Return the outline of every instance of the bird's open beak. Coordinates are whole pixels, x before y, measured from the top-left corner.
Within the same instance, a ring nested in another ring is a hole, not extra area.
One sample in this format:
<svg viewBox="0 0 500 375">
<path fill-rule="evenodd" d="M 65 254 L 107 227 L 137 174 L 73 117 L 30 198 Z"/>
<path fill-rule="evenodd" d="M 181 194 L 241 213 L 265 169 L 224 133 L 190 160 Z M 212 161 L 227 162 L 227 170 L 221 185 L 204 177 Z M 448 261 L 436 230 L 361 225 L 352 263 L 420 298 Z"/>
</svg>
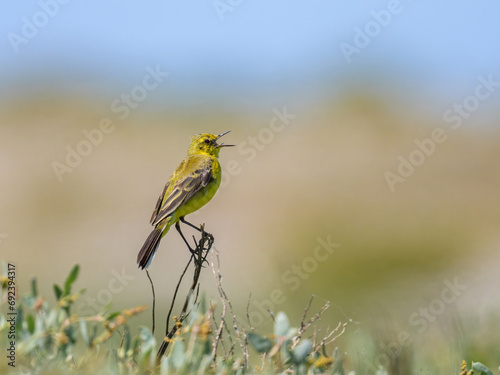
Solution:
<svg viewBox="0 0 500 375">
<path fill-rule="evenodd" d="M 217 148 L 226 147 L 231 147 L 236 145 L 227 145 L 223 143 L 216 145 Z M 230 132 L 231 131 L 227 131 L 223 133 L 222 133 L 217 136 L 216 141 L 226 134 Z"/>
</svg>

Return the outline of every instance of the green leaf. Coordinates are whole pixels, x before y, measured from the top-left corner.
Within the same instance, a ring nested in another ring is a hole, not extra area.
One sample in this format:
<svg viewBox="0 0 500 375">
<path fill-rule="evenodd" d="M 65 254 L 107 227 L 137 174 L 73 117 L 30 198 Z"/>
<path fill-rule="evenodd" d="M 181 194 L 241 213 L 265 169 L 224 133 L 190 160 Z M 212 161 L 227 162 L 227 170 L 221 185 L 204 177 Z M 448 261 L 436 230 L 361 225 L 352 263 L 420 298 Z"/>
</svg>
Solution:
<svg viewBox="0 0 500 375">
<path fill-rule="evenodd" d="M 121 312 L 117 311 L 119 312 L 114 312 L 109 314 L 106 318 L 107 321 L 109 321 L 121 314 Z"/>
<path fill-rule="evenodd" d="M 34 297 L 37 297 L 38 295 L 37 285 L 37 281 L 35 277 L 32 277 L 31 280 L 31 292 Z"/>
<path fill-rule="evenodd" d="M 182 369 L 185 364 L 187 359 L 185 355 L 185 346 L 184 342 L 180 339 L 178 339 L 174 342 L 172 351 L 170 355 L 171 360 L 173 365 L 176 370 L 178 370 Z"/>
<path fill-rule="evenodd" d="M 27 325 L 27 329 L 28 331 L 31 335 L 34 333 L 35 329 L 35 321 L 32 315 L 30 314 L 28 314 L 26 318 Z"/>
<path fill-rule="evenodd" d="M 54 284 L 53 286 L 54 292 L 57 300 L 58 302 L 61 298 L 63 293 L 61 288 L 56 284 Z"/>
<path fill-rule="evenodd" d="M 72 269 L 69 274 L 65 281 L 64 288 L 64 296 L 66 296 L 70 294 L 72 284 L 74 283 L 78 276 L 79 270 L 79 266 L 77 263 Z"/>
<path fill-rule="evenodd" d="M 141 365 L 148 365 L 153 364 L 155 359 L 155 355 L 156 341 L 153 334 L 151 332 L 148 327 L 142 326 L 138 328 L 140 331 L 139 339 L 140 337 L 139 354 L 139 361 Z"/>
<path fill-rule="evenodd" d="M 282 345 L 281 343 L 280 351 L 281 359 L 283 364 L 287 365 L 291 363 L 293 358 L 292 355 L 291 351 L 289 347 L 290 343 L 290 339 L 283 341 Z"/>
<path fill-rule="evenodd" d="M 64 330 L 64 332 L 68 338 L 71 345 L 72 343 L 72 345 L 76 344 L 77 336 L 77 328 L 73 325 L 68 325 Z"/>
<path fill-rule="evenodd" d="M 302 363 L 312 350 L 312 343 L 309 339 L 305 339 L 296 346 L 292 351 L 292 358 L 295 363 Z"/>
<path fill-rule="evenodd" d="M 33 309 L 38 298 L 30 294 L 25 294 L 27 295 L 22 296 L 22 303 L 27 307 L 31 309 Z"/>
<path fill-rule="evenodd" d="M 472 369 L 478 371 L 487 375 L 493 375 L 493 372 L 483 364 L 479 362 L 472 362 Z"/>
<path fill-rule="evenodd" d="M 273 347 L 273 343 L 272 342 L 269 338 L 261 336 L 252 332 L 251 332 L 249 333 L 248 334 L 248 339 L 251 345 L 260 353 L 268 353 L 271 349 Z"/>
<path fill-rule="evenodd" d="M 276 317 L 274 327 L 274 334 L 277 336 L 286 336 L 290 328 L 290 324 L 288 318 L 284 312 L 279 312 Z"/>
<path fill-rule="evenodd" d="M 113 303 L 113 300 L 111 300 L 108 304 L 101 308 L 101 312 L 100 310 L 99 315 L 100 315 L 104 316 L 108 310 L 110 310 L 111 307 Z M 112 314 L 111 312 L 110 314 Z"/>
</svg>

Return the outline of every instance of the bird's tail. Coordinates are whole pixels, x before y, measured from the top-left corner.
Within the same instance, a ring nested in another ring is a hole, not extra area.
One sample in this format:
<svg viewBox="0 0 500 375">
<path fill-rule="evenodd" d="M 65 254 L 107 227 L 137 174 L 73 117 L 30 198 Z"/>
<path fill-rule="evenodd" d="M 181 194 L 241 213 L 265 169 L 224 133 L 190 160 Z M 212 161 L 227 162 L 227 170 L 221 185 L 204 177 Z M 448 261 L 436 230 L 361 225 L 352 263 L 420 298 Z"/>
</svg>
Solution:
<svg viewBox="0 0 500 375">
<path fill-rule="evenodd" d="M 137 257 L 137 261 L 139 268 L 144 269 L 148 267 L 153 259 L 161 239 L 163 231 L 166 227 L 156 227 L 150 234 L 146 240 Z"/>
</svg>

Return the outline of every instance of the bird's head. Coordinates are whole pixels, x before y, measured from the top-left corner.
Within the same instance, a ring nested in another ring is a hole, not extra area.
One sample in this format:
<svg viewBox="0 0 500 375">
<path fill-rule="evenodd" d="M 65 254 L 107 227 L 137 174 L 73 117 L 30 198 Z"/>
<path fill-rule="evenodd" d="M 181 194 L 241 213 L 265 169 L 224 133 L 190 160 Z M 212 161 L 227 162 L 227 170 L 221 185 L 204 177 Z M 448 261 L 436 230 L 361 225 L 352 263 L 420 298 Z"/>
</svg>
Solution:
<svg viewBox="0 0 500 375">
<path fill-rule="evenodd" d="M 216 143 L 221 137 L 230 132 L 228 131 L 221 134 L 217 135 L 206 133 L 196 135 L 192 136 L 192 140 L 188 151 L 188 155 L 207 154 L 213 156 L 218 157 L 219 155 L 220 148 L 233 146 L 235 145 L 227 145 L 223 143 Z"/>
</svg>

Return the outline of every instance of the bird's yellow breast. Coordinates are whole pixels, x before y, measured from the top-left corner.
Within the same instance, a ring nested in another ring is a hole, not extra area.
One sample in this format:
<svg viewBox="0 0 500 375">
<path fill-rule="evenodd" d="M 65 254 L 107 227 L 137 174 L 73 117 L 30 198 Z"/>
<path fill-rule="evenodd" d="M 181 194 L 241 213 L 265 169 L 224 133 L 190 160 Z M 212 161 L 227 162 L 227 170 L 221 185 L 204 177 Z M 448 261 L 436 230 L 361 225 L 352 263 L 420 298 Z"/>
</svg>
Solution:
<svg viewBox="0 0 500 375">
<path fill-rule="evenodd" d="M 185 203 L 181 206 L 175 211 L 175 217 L 178 221 L 178 218 L 185 216 L 199 209 L 208 203 L 213 197 L 216 193 L 220 185 L 221 181 L 221 168 L 217 158 L 210 156 L 206 157 L 210 157 L 212 165 L 212 175 L 213 179 L 201 190 L 193 197 L 189 201 Z"/>
</svg>

